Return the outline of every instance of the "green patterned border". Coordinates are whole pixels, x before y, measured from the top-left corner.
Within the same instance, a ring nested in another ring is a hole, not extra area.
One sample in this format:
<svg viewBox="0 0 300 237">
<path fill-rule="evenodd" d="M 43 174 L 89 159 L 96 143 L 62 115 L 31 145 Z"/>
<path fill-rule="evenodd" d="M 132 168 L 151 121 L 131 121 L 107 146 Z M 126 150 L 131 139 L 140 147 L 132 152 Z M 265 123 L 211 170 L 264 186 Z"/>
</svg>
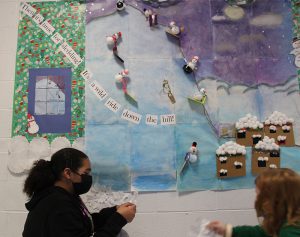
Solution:
<svg viewBox="0 0 300 237">
<path fill-rule="evenodd" d="M 50 143 L 57 137 L 65 137 L 72 143 L 76 138 L 84 136 L 85 120 L 85 83 L 80 74 L 85 68 L 85 4 L 81 4 L 80 1 L 70 1 L 66 2 L 63 1 L 59 2 L 38 2 L 28 3 L 38 11 L 46 20 L 50 20 L 50 24 L 56 29 L 54 33 L 59 32 L 66 41 L 84 61 L 75 69 L 73 65 L 62 53 L 58 52 L 58 46 L 50 39 L 51 37 L 44 33 L 39 27 L 31 18 L 24 14 L 20 13 L 21 18 L 19 22 L 18 31 L 18 42 L 16 60 L 14 95 L 12 129 L 12 137 L 20 135 L 25 137 L 30 141 L 35 137 L 45 137 Z M 65 68 L 67 67 L 72 68 L 72 96 L 71 100 L 72 122 L 72 129 L 71 133 L 57 134 L 36 134 L 32 135 L 27 132 L 27 118 L 28 96 L 28 81 L 29 77 L 28 68 Z"/>
</svg>

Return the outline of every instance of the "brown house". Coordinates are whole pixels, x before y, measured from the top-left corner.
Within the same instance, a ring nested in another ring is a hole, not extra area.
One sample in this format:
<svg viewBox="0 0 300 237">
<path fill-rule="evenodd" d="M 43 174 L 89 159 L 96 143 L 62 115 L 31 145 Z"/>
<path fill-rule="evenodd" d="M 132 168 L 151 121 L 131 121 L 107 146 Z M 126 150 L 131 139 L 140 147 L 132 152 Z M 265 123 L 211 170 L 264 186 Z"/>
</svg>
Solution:
<svg viewBox="0 0 300 237">
<path fill-rule="evenodd" d="M 266 169 L 271 168 L 280 168 L 280 150 L 266 151 L 268 150 L 261 150 L 253 149 L 252 152 L 251 167 L 252 173 L 253 175 L 257 175 L 259 174 Z"/>
<path fill-rule="evenodd" d="M 274 138 L 276 143 L 277 144 L 281 146 L 295 146 L 295 142 L 294 137 L 293 127 L 292 123 L 288 123 L 283 125 L 276 125 L 271 123 L 269 124 L 265 124 L 264 122 L 264 130 L 265 136 L 267 136 L 271 138 Z"/>
<path fill-rule="evenodd" d="M 269 168 L 280 168 L 280 150 L 279 146 L 275 143 L 275 139 L 274 138 L 270 138 L 267 136 L 265 136 L 264 139 L 257 144 L 255 146 L 252 150 L 251 166 L 252 174 L 256 175 Z"/>
<path fill-rule="evenodd" d="M 246 159 L 245 155 L 231 155 L 225 154 L 227 155 L 216 156 L 217 178 L 221 178 L 238 177 L 247 175 L 246 174 Z"/>
<path fill-rule="evenodd" d="M 236 132 L 236 143 L 246 146 L 252 146 L 256 145 L 259 141 L 263 139 L 264 134 L 264 130 L 262 129 L 257 129 L 243 128 L 241 129 L 237 129 Z"/>
<path fill-rule="evenodd" d="M 237 143 L 244 146 L 253 146 L 257 144 L 260 140 L 262 140 L 264 135 L 263 124 L 257 120 L 257 117 L 250 114 L 248 114 L 244 117 L 239 119 L 239 121 L 235 123 L 236 133 L 236 143 Z"/>
</svg>

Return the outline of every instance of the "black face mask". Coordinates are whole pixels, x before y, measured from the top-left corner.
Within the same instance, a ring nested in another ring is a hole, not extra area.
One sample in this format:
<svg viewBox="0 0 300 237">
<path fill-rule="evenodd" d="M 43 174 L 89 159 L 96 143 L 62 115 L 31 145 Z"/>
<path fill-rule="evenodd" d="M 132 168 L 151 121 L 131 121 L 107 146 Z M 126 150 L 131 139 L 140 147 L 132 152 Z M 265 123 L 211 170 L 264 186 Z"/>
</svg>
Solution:
<svg viewBox="0 0 300 237">
<path fill-rule="evenodd" d="M 79 183 L 73 183 L 73 186 L 75 194 L 80 195 L 88 192 L 90 189 L 92 185 L 92 176 L 87 174 L 82 174 L 80 175 L 81 177 L 81 182 Z"/>
</svg>

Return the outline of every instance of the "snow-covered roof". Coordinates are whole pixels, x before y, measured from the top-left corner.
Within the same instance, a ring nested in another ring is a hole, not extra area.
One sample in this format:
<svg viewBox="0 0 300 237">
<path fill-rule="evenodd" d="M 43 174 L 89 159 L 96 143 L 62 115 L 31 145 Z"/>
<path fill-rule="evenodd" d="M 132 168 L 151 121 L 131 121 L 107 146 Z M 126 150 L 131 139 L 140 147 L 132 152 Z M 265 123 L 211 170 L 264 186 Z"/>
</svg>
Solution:
<svg viewBox="0 0 300 237">
<path fill-rule="evenodd" d="M 248 114 L 244 117 L 239 119 L 239 121 L 235 123 L 236 129 L 248 128 L 255 129 L 259 129 L 263 128 L 263 124 L 258 121 L 256 116 L 252 116 L 251 114 Z"/>
<path fill-rule="evenodd" d="M 282 128 L 283 130 L 290 131 L 291 127 L 286 125 L 282 126 Z"/>
<path fill-rule="evenodd" d="M 220 171 L 219 172 L 224 174 L 227 173 L 227 169 L 220 169 Z"/>
<path fill-rule="evenodd" d="M 258 149 L 270 151 L 275 150 L 279 150 L 279 144 L 278 146 L 275 142 L 275 139 L 274 138 L 270 138 L 267 136 L 265 136 L 262 141 L 260 141 L 255 145 L 255 149 Z"/>
<path fill-rule="evenodd" d="M 285 136 L 281 135 L 283 136 L 278 136 L 277 139 L 279 141 L 285 141 L 286 140 L 286 136 Z"/>
<path fill-rule="evenodd" d="M 284 125 L 288 123 L 293 123 L 295 119 L 289 118 L 284 114 L 280 112 L 276 111 L 275 111 L 265 120 L 265 124 L 268 125 L 272 124 L 275 125 L 280 125 L 280 126 Z"/>
<path fill-rule="evenodd" d="M 239 166 L 243 166 L 243 163 L 241 162 L 235 161 L 234 164 L 236 166 L 241 165 Z"/>
<path fill-rule="evenodd" d="M 264 157 L 260 156 L 259 158 L 258 156 L 258 161 L 268 161 L 268 157 Z"/>
<path fill-rule="evenodd" d="M 246 155 L 246 151 L 245 146 L 242 146 L 232 141 L 229 141 L 219 147 L 216 151 L 217 156 L 229 154 L 230 155 L 240 155 L 238 154 Z"/>
</svg>

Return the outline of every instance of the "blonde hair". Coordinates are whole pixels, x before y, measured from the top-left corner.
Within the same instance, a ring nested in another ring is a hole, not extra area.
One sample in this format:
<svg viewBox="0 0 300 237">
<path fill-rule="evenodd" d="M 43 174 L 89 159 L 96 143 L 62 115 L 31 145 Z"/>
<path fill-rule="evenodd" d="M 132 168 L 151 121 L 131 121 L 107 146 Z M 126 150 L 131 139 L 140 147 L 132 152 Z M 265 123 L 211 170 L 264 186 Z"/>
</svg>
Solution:
<svg viewBox="0 0 300 237">
<path fill-rule="evenodd" d="M 281 168 L 279 169 L 269 169 L 262 173 L 256 178 L 255 183 L 258 190 L 258 194 L 255 203 L 255 207 L 258 217 L 262 216 L 264 219 L 262 225 L 263 229 L 271 236 L 278 236 L 280 229 L 285 223 L 288 225 L 295 225 L 300 223 L 300 177 L 297 173 L 290 169 L 286 168 Z"/>
</svg>

